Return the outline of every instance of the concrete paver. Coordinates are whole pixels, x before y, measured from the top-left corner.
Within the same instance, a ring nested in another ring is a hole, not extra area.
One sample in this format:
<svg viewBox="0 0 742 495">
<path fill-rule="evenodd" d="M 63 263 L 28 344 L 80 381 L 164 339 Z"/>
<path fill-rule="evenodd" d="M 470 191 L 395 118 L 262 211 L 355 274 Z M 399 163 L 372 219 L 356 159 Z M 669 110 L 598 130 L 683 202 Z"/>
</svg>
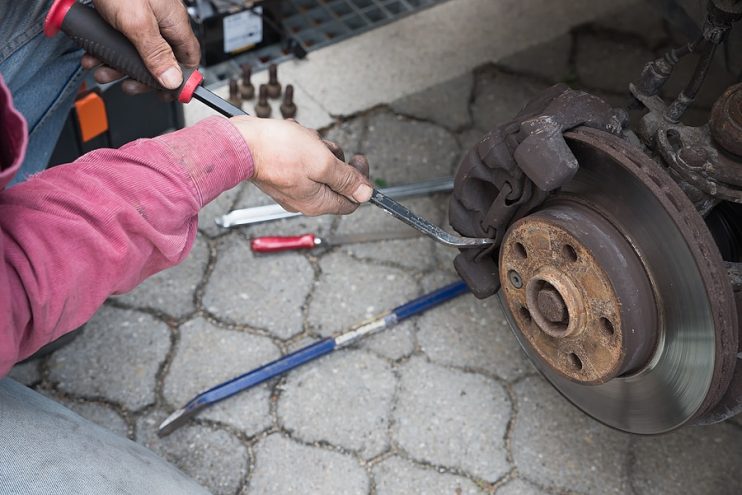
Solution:
<svg viewBox="0 0 742 495">
<path fill-rule="evenodd" d="M 48 364 L 50 381 L 64 392 L 83 397 L 95 398 L 99 397 L 121 404 L 130 409 L 135 410 L 153 403 L 155 399 L 155 376 L 170 347 L 170 332 L 166 325 L 147 314 L 135 311 L 104 307 L 91 319 L 80 336 L 51 356 Z"/>
<path fill-rule="evenodd" d="M 209 258 L 209 249 L 206 241 L 202 236 L 198 236 L 187 259 L 179 265 L 154 275 L 146 280 L 132 291 L 126 294 L 112 298 L 127 305 L 151 309 L 177 318 L 181 318 L 196 310 L 193 295 L 204 274 Z"/>
<path fill-rule="evenodd" d="M 587 417 L 562 397 L 541 377 L 526 378 L 514 387 L 517 399 L 518 415 L 515 421 L 512 436 L 513 458 L 518 469 L 524 476 L 541 484 L 559 489 L 571 489 L 582 493 L 623 494 L 629 492 L 628 464 L 630 435 L 613 430 Z"/>
<path fill-rule="evenodd" d="M 122 416 L 109 406 L 99 403 L 74 400 L 70 400 L 63 397 L 51 395 L 52 398 L 62 403 L 67 407 L 81 416 L 125 438 L 128 434 L 129 428 Z"/>
<path fill-rule="evenodd" d="M 546 492 L 527 482 L 520 479 L 516 479 L 507 483 L 496 491 L 496 495 L 546 495 Z"/>
<path fill-rule="evenodd" d="M 143 444 L 174 464 L 185 473 L 217 495 L 231 495 L 236 493 L 248 473 L 250 461 L 248 450 L 237 438 L 223 430 L 193 425 L 185 425 L 168 436 L 161 438 L 156 435 L 157 428 L 167 415 L 160 411 L 154 411 L 141 417 L 136 424 L 136 442 Z"/>
<path fill-rule="evenodd" d="M 231 235 L 220 242 L 218 258 L 204 293 L 203 304 L 209 311 L 230 322 L 242 323 L 268 331 L 280 338 L 288 338 L 302 331 L 302 306 L 309 291 L 314 273 L 310 264 L 301 254 L 291 253 L 281 253 L 268 256 L 253 256 L 247 240 L 237 235 Z M 289 284 L 277 283 L 289 273 Z"/>
<path fill-rule="evenodd" d="M 522 108 L 530 100 L 550 85 L 540 80 L 505 73 L 489 67 L 482 70 L 474 93 L 473 112 L 474 123 L 477 129 L 488 132 L 497 125 L 510 121 Z"/>
<path fill-rule="evenodd" d="M 520 348 L 505 319 L 498 301 L 494 298 L 479 300 L 472 295 L 466 295 L 446 304 L 442 311 L 431 312 L 420 316 L 418 338 L 421 350 L 433 361 L 440 364 L 482 372 L 508 380 L 512 380 L 528 372 L 534 373 L 534 369 L 523 355 Z"/>
<path fill-rule="evenodd" d="M 367 133 L 361 144 L 361 148 L 366 155 L 370 165 L 370 175 L 372 179 L 380 179 L 391 185 L 408 183 L 433 178 L 450 176 L 458 158 L 459 151 L 458 144 L 453 134 L 441 127 L 425 122 L 410 120 L 387 111 L 379 111 L 368 117 L 368 128 Z"/>
<path fill-rule="evenodd" d="M 242 193 L 243 189 L 249 184 L 241 184 L 231 189 L 224 192 L 199 211 L 198 220 L 198 227 L 200 231 L 210 237 L 213 237 L 224 234 L 228 231 L 220 227 L 214 222 L 215 218 L 224 214 L 230 211 Z"/>
<path fill-rule="evenodd" d="M 345 495 L 364 494 L 368 492 L 369 480 L 367 475 L 353 458 L 321 448 L 299 444 L 278 434 L 272 434 L 259 442 L 254 449 L 256 455 L 254 472 L 247 491 L 248 494 L 301 494 L 314 493 L 326 495 Z"/>
<path fill-rule="evenodd" d="M 278 404 L 278 417 L 283 426 L 296 438 L 308 443 L 322 441 L 356 452 L 364 458 L 373 458 L 388 448 L 387 430 L 396 380 L 389 363 L 364 351 L 352 350 L 330 356 L 310 367 L 305 367 L 288 377 Z M 307 409 L 314 412 L 310 415 L 306 414 Z"/>
<path fill-rule="evenodd" d="M 352 325 L 399 305 L 418 295 L 418 288 L 411 276 L 399 269 L 360 262 L 340 253 L 331 253 L 320 261 L 321 275 L 315 287 L 315 291 L 309 306 L 308 323 L 312 329 L 324 336 L 335 334 L 349 329 Z"/>
<path fill-rule="evenodd" d="M 632 463 L 632 484 L 637 495 L 646 495 L 660 493 L 675 493 L 733 495 L 739 493 L 742 486 L 742 473 L 738 467 L 742 457 L 742 430 L 728 423 L 704 427 L 690 427 L 658 437 L 635 438 L 632 443 L 633 458 Z"/>
<path fill-rule="evenodd" d="M 420 358 L 414 358 L 400 368 L 401 382 L 399 402 L 394 412 L 393 434 L 400 447 L 413 458 L 436 465 L 452 467 L 463 471 L 487 481 L 494 482 L 509 470 L 504 442 L 505 429 L 511 415 L 511 404 L 504 388 L 492 380 L 482 376 L 444 368 L 427 362 Z"/>
<path fill-rule="evenodd" d="M 543 78 L 552 82 L 559 82 L 568 80 L 571 75 L 570 59 L 574 41 L 572 34 L 568 33 L 546 42 L 536 45 L 498 61 L 496 65 L 514 73 L 531 75 Z"/>
<path fill-rule="evenodd" d="M 627 41 L 618 41 L 597 36 L 587 33 L 579 33 L 576 38 L 576 60 L 577 74 L 581 83 L 591 88 L 622 93 L 627 91 L 629 83 L 637 79 L 646 63 L 654 58 L 653 52 L 639 43 L 634 43 Z"/>
<path fill-rule="evenodd" d="M 179 330 L 180 337 L 175 350 L 175 357 L 171 363 L 164 381 L 163 392 L 164 398 L 175 408 L 181 407 L 194 396 L 218 383 L 228 380 L 279 357 L 280 351 L 268 338 L 237 331 L 221 329 L 209 322 L 199 318 L 182 325 Z M 248 435 L 252 435 L 269 427 L 272 423 L 270 413 L 270 391 L 268 385 L 264 384 L 242 393 L 200 413 L 199 417 L 221 422 L 234 426 Z"/>
<path fill-rule="evenodd" d="M 474 78 L 470 72 L 415 94 L 406 96 L 390 104 L 391 109 L 396 113 L 413 117 L 417 119 L 430 121 L 454 131 L 467 127 L 471 124 L 471 116 L 469 110 L 469 104 Z"/>
<path fill-rule="evenodd" d="M 373 474 L 376 485 L 376 494 L 381 495 L 412 494 L 417 493 L 429 495 L 476 495 L 485 493 L 472 481 L 463 477 L 447 473 L 441 473 L 429 467 L 424 468 L 411 462 L 396 456 L 393 456 L 373 467 Z"/>
<path fill-rule="evenodd" d="M 7 376 L 27 386 L 31 386 L 41 380 L 41 376 L 39 368 L 39 360 L 35 360 L 24 363 L 15 365 Z"/>
</svg>

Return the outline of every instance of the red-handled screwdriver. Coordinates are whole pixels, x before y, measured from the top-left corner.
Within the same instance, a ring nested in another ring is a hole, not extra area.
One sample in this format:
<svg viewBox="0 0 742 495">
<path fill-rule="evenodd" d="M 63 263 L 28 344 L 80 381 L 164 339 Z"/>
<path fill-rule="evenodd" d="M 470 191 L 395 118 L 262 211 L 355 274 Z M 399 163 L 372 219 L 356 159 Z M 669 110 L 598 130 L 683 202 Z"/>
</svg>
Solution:
<svg viewBox="0 0 742 495">
<path fill-rule="evenodd" d="M 313 234 L 307 234 L 295 236 L 271 236 L 257 237 L 252 239 L 250 244 L 252 252 L 269 253 L 291 250 L 311 249 L 320 246 L 330 246 L 387 240 L 391 240 L 406 239 L 421 236 L 420 232 L 410 229 L 411 230 L 392 232 L 380 232 L 338 235 L 321 238 Z"/>
<path fill-rule="evenodd" d="M 202 86 L 203 76 L 197 69 L 182 66 L 183 82 L 180 87 L 174 90 L 167 90 L 160 85 L 146 67 L 135 47 L 125 36 L 110 25 L 91 7 L 84 6 L 75 0 L 55 0 L 45 19 L 44 32 L 47 37 L 54 36 L 61 30 L 78 45 L 106 64 L 131 78 L 156 89 L 174 94 L 181 103 L 188 103 L 194 97 L 218 112 L 228 117 L 247 114 L 243 111 Z"/>
</svg>

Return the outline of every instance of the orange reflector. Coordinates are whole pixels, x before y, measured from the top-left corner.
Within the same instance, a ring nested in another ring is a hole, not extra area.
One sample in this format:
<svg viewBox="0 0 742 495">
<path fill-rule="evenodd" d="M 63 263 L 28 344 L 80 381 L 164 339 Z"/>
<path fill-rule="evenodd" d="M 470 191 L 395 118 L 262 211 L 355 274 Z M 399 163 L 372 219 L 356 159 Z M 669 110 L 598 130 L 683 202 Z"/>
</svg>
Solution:
<svg viewBox="0 0 742 495">
<path fill-rule="evenodd" d="M 76 100 L 75 105 L 82 141 L 87 142 L 108 130 L 108 123 L 104 101 L 97 93 L 91 92 L 85 96 Z"/>
</svg>

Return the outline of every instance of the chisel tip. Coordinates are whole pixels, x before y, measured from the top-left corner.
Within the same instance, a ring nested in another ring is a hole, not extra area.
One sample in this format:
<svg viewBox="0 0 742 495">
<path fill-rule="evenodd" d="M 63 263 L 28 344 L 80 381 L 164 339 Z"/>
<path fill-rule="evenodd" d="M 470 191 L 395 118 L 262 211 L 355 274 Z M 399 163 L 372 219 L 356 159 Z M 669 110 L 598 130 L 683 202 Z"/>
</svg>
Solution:
<svg viewBox="0 0 742 495">
<path fill-rule="evenodd" d="M 168 435 L 181 426 L 197 411 L 193 410 L 188 410 L 185 408 L 180 408 L 167 417 L 160 425 L 158 429 L 158 436 L 163 437 Z"/>
</svg>

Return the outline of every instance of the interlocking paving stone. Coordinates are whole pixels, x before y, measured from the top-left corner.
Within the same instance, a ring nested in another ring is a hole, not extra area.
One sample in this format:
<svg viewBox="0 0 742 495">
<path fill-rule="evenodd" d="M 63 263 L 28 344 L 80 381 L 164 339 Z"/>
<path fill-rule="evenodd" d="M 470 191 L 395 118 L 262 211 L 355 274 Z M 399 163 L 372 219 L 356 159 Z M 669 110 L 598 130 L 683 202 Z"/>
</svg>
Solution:
<svg viewBox="0 0 742 495">
<path fill-rule="evenodd" d="M 322 273 L 316 286 L 316 290 L 309 307 L 308 320 L 311 327 L 324 336 L 350 329 L 352 325 L 399 305 L 419 295 L 419 291 L 412 277 L 399 269 L 360 262 L 340 253 L 332 253 L 320 260 Z"/>
<path fill-rule="evenodd" d="M 399 402 L 394 413 L 393 434 L 399 445 L 414 458 L 434 464 L 463 470 L 492 483 L 509 470 L 503 436 L 511 413 L 511 405 L 504 388 L 494 381 L 483 376 L 444 368 L 427 362 L 420 357 L 414 357 L 400 368 L 401 382 Z"/>
<path fill-rule="evenodd" d="M 422 271 L 433 266 L 435 262 L 433 251 L 435 241 L 426 237 L 421 237 L 416 239 L 394 240 L 367 243 L 351 244 L 343 247 L 341 251 L 358 258 L 391 263 L 415 270 Z"/>
<path fill-rule="evenodd" d="M 229 190 L 224 192 L 199 211 L 198 218 L 198 226 L 200 231 L 211 237 L 228 232 L 219 226 L 214 221 L 216 217 L 219 217 L 229 212 L 241 194 L 245 183 L 242 183 Z"/>
<path fill-rule="evenodd" d="M 260 256 L 252 255 L 248 241 L 237 235 L 232 235 L 220 241 L 217 261 L 204 293 L 203 304 L 212 313 L 226 320 L 266 329 L 279 338 L 288 338 L 302 331 L 302 306 L 309 291 L 314 275 L 312 267 L 303 255 L 295 253 L 282 253 Z"/>
<path fill-rule="evenodd" d="M 545 492 L 536 487 L 531 484 L 519 479 L 515 479 L 507 483 L 496 491 L 497 495 L 547 495 Z"/>
<path fill-rule="evenodd" d="M 471 121 L 469 110 L 469 104 L 474 78 L 470 72 L 434 86 L 426 90 L 402 98 L 390 104 L 392 110 L 397 113 L 423 120 L 427 120 L 452 130 L 456 130 L 470 125 Z"/>
<path fill-rule="evenodd" d="M 91 402 L 70 400 L 59 396 L 50 395 L 54 400 L 63 404 L 68 408 L 85 418 L 125 438 L 128 434 L 128 426 L 122 416 L 110 407 L 99 403 Z"/>
<path fill-rule="evenodd" d="M 104 306 L 87 324 L 82 334 L 68 345 L 52 354 L 49 361 L 49 379 L 65 392 L 83 397 L 101 397 L 121 404 L 130 409 L 135 410 L 154 402 L 155 376 L 170 347 L 170 332 L 166 325 L 149 315 L 137 311 L 125 310 Z"/>
<path fill-rule="evenodd" d="M 668 39 L 665 30 L 661 7 L 646 1 L 639 1 L 628 7 L 612 14 L 612 15 L 597 19 L 592 25 L 598 29 L 606 29 L 610 31 L 615 31 L 632 34 L 643 40 L 650 48 L 654 48 Z"/>
<path fill-rule="evenodd" d="M 278 405 L 279 422 L 295 437 L 306 442 L 324 441 L 358 453 L 365 458 L 374 457 L 388 448 L 387 432 L 390 412 L 396 381 L 390 365 L 382 359 L 361 350 L 349 350 L 334 354 L 291 373 L 283 389 Z"/>
<path fill-rule="evenodd" d="M 653 52 L 638 44 L 612 40 L 585 33 L 579 33 L 576 37 L 576 65 L 578 78 L 586 87 L 628 94 L 629 83 L 637 79 L 646 63 L 655 58 Z"/>
<path fill-rule="evenodd" d="M 439 495 L 473 495 L 485 493 L 476 484 L 467 478 L 447 473 L 442 473 L 430 468 L 423 468 L 396 456 L 392 456 L 373 467 L 373 476 L 376 483 L 376 494 L 381 495 L 414 494 Z"/>
<path fill-rule="evenodd" d="M 526 103 L 550 85 L 529 77 L 509 74 L 489 68 L 479 71 L 472 111 L 476 128 L 488 132 L 497 125 L 505 123 L 513 119 Z"/>
<path fill-rule="evenodd" d="M 301 445 L 278 434 L 272 434 L 259 442 L 254 449 L 256 458 L 254 472 L 247 490 L 247 494 L 306 494 L 341 495 L 364 494 L 368 492 L 369 480 L 365 472 L 352 457 L 320 448 Z"/>
<path fill-rule="evenodd" d="M 195 310 L 193 295 L 196 288 L 203 278 L 209 257 L 209 249 L 206 241 L 203 237 L 198 236 L 187 259 L 179 265 L 158 273 L 146 280 L 132 291 L 126 294 L 113 298 L 116 300 L 126 304 L 140 308 L 150 308 L 178 318 L 182 317 Z"/>
<path fill-rule="evenodd" d="M 395 360 L 408 356 L 415 350 L 416 341 L 415 334 L 415 326 L 414 320 L 404 321 L 396 326 L 364 339 L 359 345 L 360 347 L 371 351 L 388 359 Z"/>
<path fill-rule="evenodd" d="M 364 116 L 359 116 L 338 124 L 329 129 L 325 132 L 324 139 L 334 142 L 343 149 L 346 160 L 350 159 L 353 154 L 361 153 L 361 140 L 366 131 L 366 120 Z"/>
<path fill-rule="evenodd" d="M 669 434 L 655 437 L 635 437 L 633 443 L 632 483 L 637 495 L 663 494 L 668 493 L 731 495 L 739 494 L 742 490 L 742 471 L 738 468 L 742 457 L 742 430 L 732 425 L 718 423 L 718 425 L 699 427 L 685 427 Z"/>
<path fill-rule="evenodd" d="M 252 335 L 243 332 L 221 329 L 203 319 L 199 318 L 186 323 L 180 327 L 180 339 L 175 348 L 175 355 L 164 381 L 163 394 L 166 400 L 174 407 L 180 407 L 197 394 L 214 386 L 278 358 L 281 352 L 269 338 Z M 270 426 L 270 392 L 268 385 L 264 384 L 239 394 L 217 404 L 199 414 L 201 417 L 229 424 L 250 435 L 254 434 Z"/>
<path fill-rule="evenodd" d="M 414 121 L 393 114 L 387 111 L 379 111 L 368 117 L 368 130 L 361 146 L 370 163 L 370 176 L 374 179 L 382 179 L 390 185 L 407 183 L 450 175 L 459 155 L 459 147 L 453 135 L 443 127 L 424 122 Z"/>
<path fill-rule="evenodd" d="M 613 430 L 588 417 L 563 398 L 542 377 L 531 377 L 520 382 L 514 387 L 517 399 L 518 411 L 512 436 L 513 457 L 518 469 L 525 477 L 543 485 L 569 489 L 585 493 L 622 494 L 629 492 L 629 482 L 627 469 L 630 435 Z"/>
<path fill-rule="evenodd" d="M 533 46 L 497 62 L 497 65 L 513 72 L 538 76 L 553 82 L 565 81 L 570 75 L 570 57 L 573 41 L 571 34 L 565 34 L 551 41 Z"/>
<path fill-rule="evenodd" d="M 496 296 L 483 300 L 479 300 L 469 294 L 448 303 L 439 310 L 421 316 L 418 325 L 418 341 L 422 351 L 436 363 L 491 373 L 506 380 L 511 380 L 528 372 L 532 372 L 533 368 L 528 362 L 508 325 Z"/>
<path fill-rule="evenodd" d="M 247 448 L 234 436 L 222 430 L 193 425 L 186 425 L 176 430 L 168 436 L 161 438 L 157 436 L 157 428 L 167 415 L 161 411 L 155 411 L 140 418 L 136 425 L 137 431 L 136 438 L 138 442 L 149 448 L 176 466 L 200 484 L 204 486 L 216 495 L 232 495 L 236 492 L 243 478 L 248 474 L 249 456 Z"/>
<path fill-rule="evenodd" d="M 13 379 L 27 386 L 29 386 L 41 380 L 41 377 L 39 369 L 40 360 L 36 359 L 20 364 L 16 364 L 9 372 L 8 377 Z"/>
</svg>

